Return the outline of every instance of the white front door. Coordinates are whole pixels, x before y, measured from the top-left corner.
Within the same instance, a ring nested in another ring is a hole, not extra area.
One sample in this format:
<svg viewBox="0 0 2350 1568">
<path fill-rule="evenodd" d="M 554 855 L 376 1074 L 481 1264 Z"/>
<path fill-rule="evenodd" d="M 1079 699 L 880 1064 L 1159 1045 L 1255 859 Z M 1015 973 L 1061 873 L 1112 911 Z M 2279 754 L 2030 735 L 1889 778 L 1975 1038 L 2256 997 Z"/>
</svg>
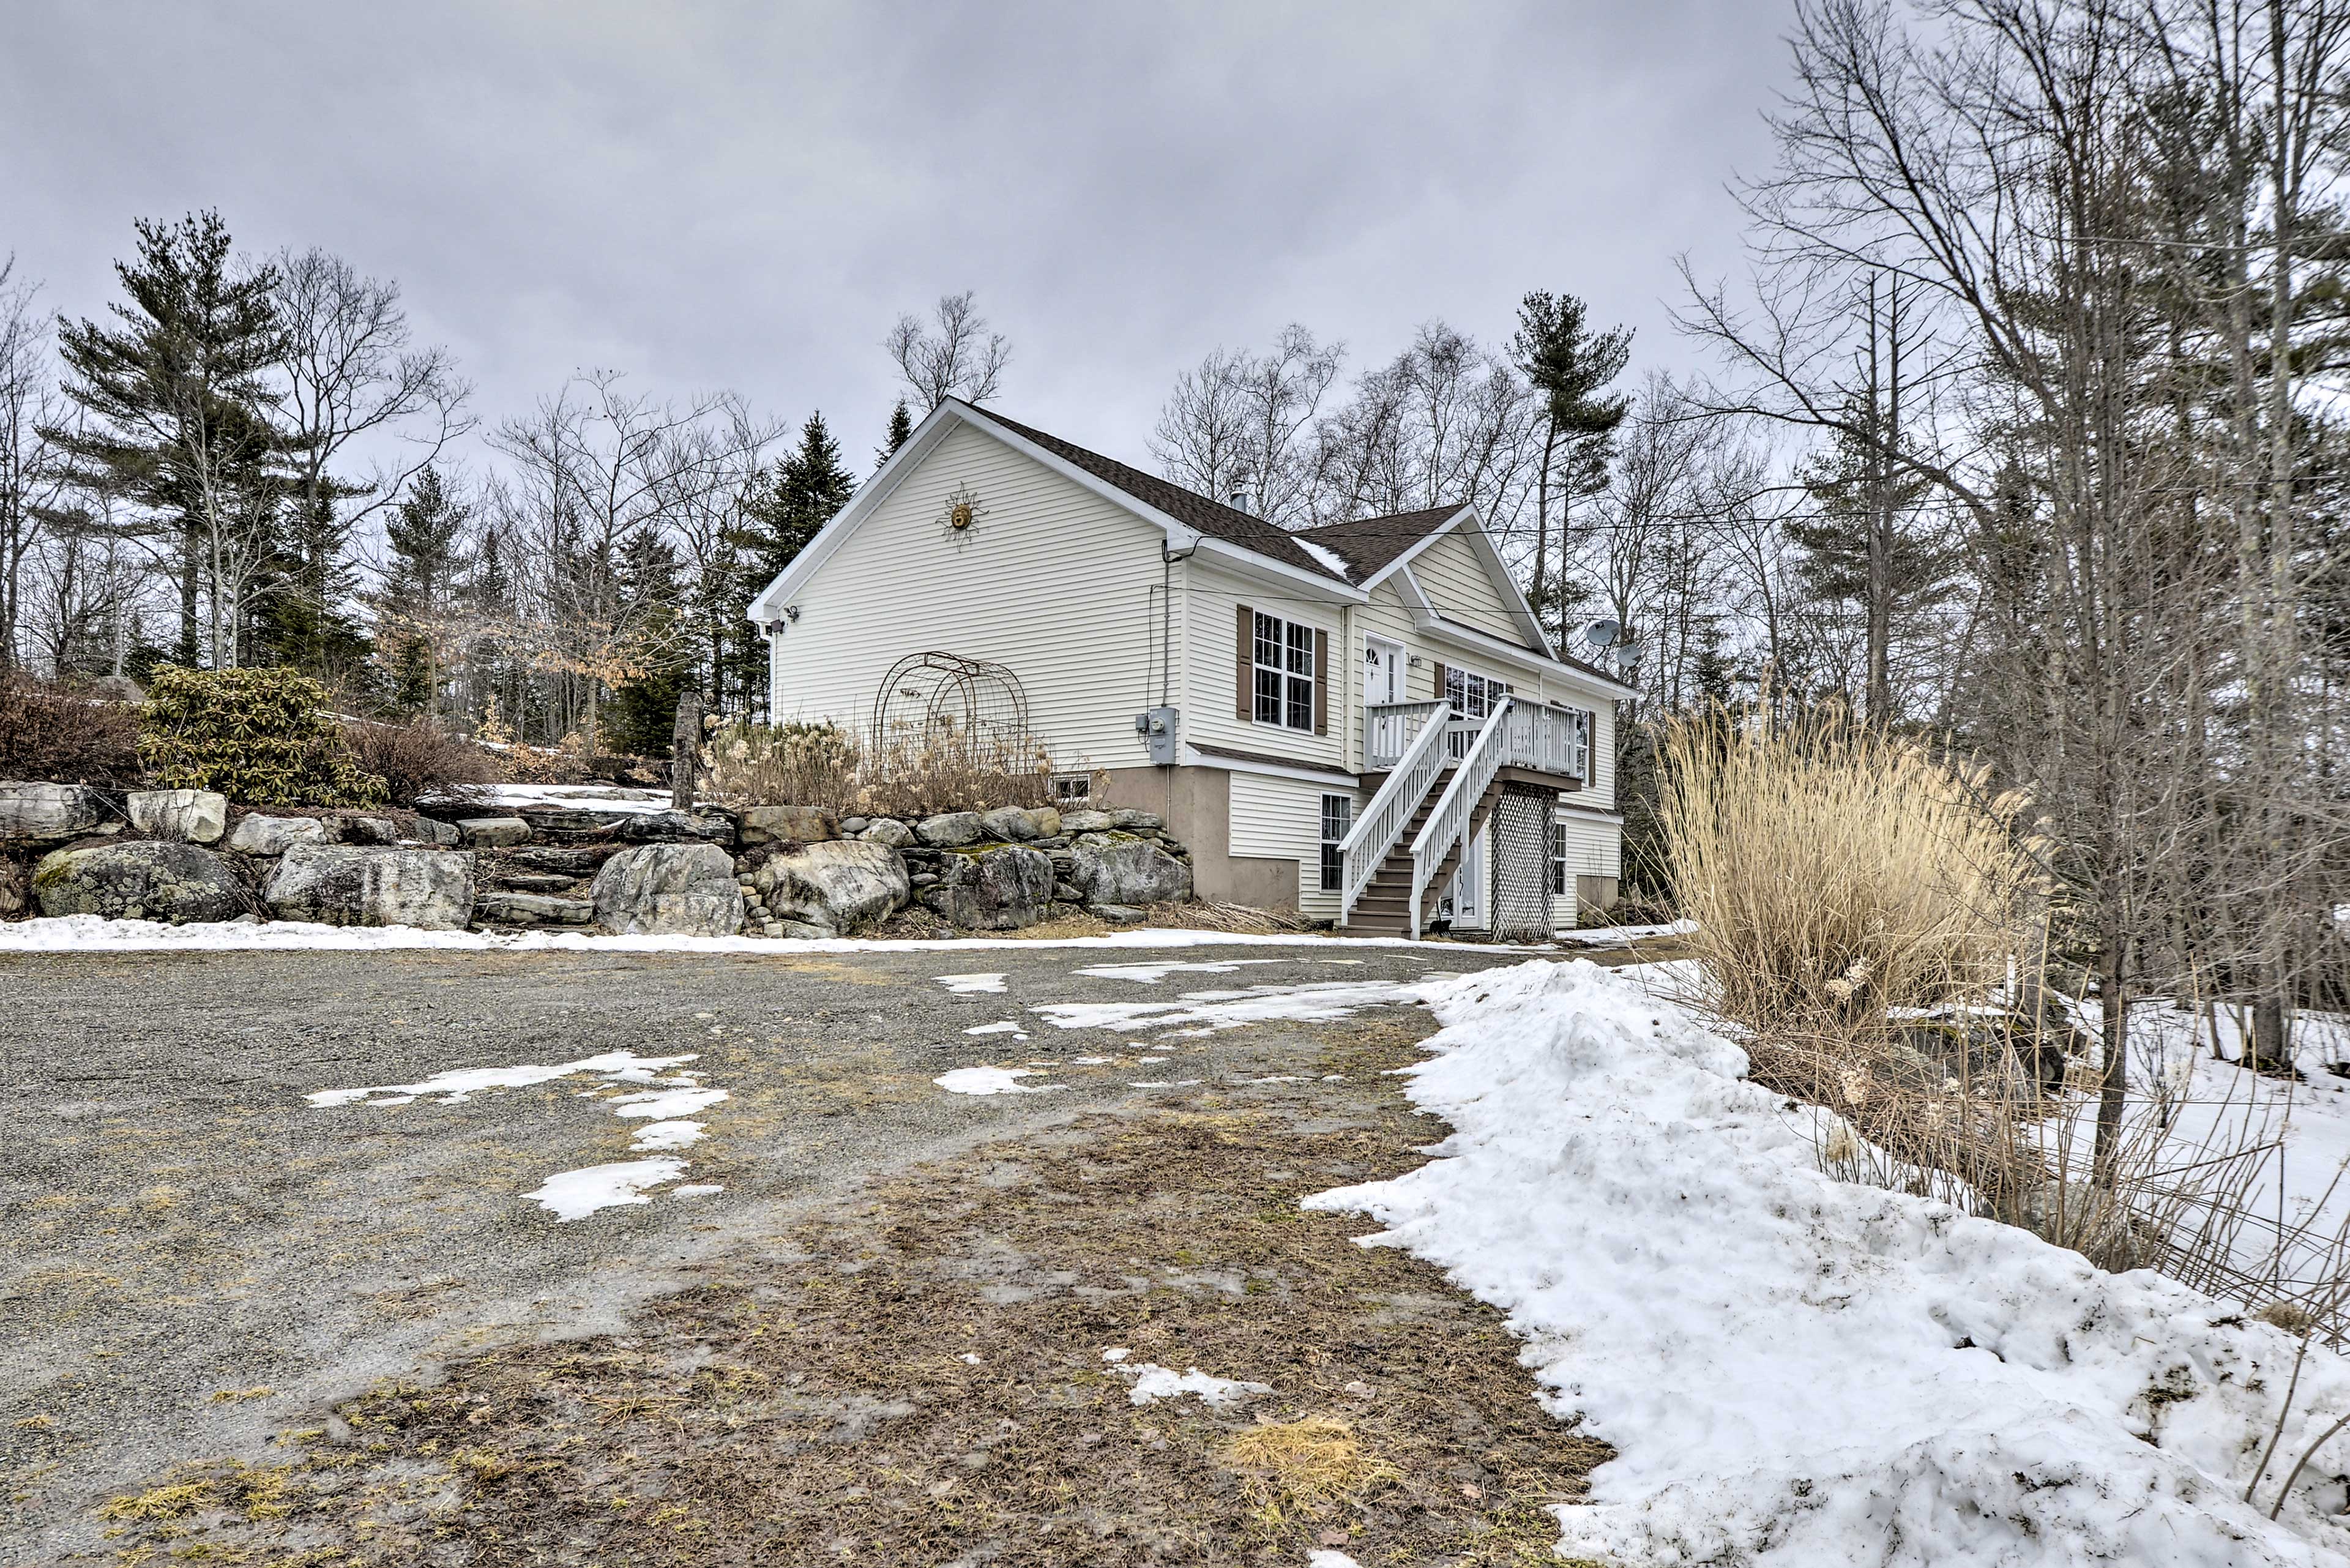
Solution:
<svg viewBox="0 0 2350 1568">
<path fill-rule="evenodd" d="M 1372 705 L 1399 703 L 1404 701 L 1404 680 L 1405 654 L 1401 645 L 1373 639 L 1367 640 L 1366 675 L 1366 702 Z"/>
</svg>

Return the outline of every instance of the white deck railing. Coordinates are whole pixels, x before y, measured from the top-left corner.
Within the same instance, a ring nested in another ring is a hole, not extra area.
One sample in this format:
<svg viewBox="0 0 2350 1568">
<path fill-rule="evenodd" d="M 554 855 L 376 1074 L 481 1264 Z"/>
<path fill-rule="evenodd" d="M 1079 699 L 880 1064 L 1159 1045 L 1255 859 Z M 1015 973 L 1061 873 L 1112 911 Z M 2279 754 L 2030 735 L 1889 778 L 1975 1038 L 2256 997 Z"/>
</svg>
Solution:
<svg viewBox="0 0 2350 1568">
<path fill-rule="evenodd" d="M 1448 725 L 1429 721 L 1444 711 L 1442 702 L 1399 705 L 1424 710 L 1416 732 L 1388 765 L 1390 774 L 1342 841 L 1342 925 L 1388 856 L 1396 848 L 1419 805 L 1450 762 L 1445 740 Z"/>
<path fill-rule="evenodd" d="M 1368 705 L 1365 719 L 1365 771 L 1376 772 L 1393 770 L 1429 721 L 1445 712 L 1447 704 L 1440 700 L 1412 702 Z"/>
</svg>

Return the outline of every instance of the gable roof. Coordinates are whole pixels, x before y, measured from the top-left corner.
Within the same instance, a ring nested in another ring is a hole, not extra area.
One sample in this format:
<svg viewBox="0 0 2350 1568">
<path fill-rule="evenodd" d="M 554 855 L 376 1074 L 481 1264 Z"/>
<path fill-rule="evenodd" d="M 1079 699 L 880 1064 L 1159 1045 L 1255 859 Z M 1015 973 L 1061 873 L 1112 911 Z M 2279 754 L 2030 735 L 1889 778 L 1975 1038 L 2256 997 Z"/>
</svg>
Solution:
<svg viewBox="0 0 2350 1568">
<path fill-rule="evenodd" d="M 1299 544 L 1295 535 L 1237 509 L 988 410 L 962 405 L 968 413 L 1015 433 L 1117 489 L 1202 534 L 1309 573 L 1351 586 L 1348 576 Z"/>
<path fill-rule="evenodd" d="M 1456 504 L 1326 524 L 1302 531 L 1296 535 L 1338 556 L 1355 582 L 1364 583 L 1459 515 L 1464 508 Z"/>
</svg>

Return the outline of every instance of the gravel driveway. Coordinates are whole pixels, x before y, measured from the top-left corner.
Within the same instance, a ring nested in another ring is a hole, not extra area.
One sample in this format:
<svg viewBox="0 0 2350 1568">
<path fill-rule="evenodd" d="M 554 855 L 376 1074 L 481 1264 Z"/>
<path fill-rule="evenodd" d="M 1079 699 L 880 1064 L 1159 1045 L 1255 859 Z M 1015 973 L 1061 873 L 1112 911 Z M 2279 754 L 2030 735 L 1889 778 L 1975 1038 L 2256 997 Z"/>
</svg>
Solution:
<svg viewBox="0 0 2350 1568">
<path fill-rule="evenodd" d="M 1326 944 L 1112 952 L 1043 946 L 823 957 L 308 952 L 0 957 L 7 1098 L 0 1104 L 0 1468 L 10 1476 L 0 1561 L 41 1561 L 97 1546 L 96 1502 L 187 1457 L 259 1452 L 273 1434 L 387 1377 L 417 1376 L 491 1345 L 614 1332 L 646 1298 L 694 1284 L 721 1255 L 741 1260 L 795 1220 L 921 1161 L 1180 1093 L 1288 1077 L 1335 1018 L 1402 1004 L 1397 986 L 1516 958 L 1471 948 L 1388 950 Z M 563 1223 L 527 1196 L 556 1172 L 642 1158 L 609 1075 L 588 1071 L 466 1096 L 421 1094 L 397 1104 L 313 1105 L 318 1091 L 416 1084 L 458 1069 L 570 1063 L 612 1051 L 678 1058 L 726 1099 L 695 1114 L 708 1136 L 677 1154 L 690 1168 L 636 1202 Z M 1007 1094 L 951 1095 L 932 1081 L 954 1069 L 1039 1064 Z"/>
</svg>

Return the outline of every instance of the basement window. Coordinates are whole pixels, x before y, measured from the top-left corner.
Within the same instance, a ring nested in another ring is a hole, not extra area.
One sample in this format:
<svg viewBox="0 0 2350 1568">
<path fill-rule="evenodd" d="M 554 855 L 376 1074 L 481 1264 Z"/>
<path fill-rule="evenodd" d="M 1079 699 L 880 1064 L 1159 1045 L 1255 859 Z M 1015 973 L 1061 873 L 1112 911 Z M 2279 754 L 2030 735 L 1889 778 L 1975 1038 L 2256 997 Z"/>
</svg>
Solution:
<svg viewBox="0 0 2350 1568">
<path fill-rule="evenodd" d="M 1340 891 L 1343 882 L 1343 858 L 1340 846 L 1352 826 L 1354 804 L 1351 796 L 1341 794 L 1323 794 L 1320 798 L 1320 889 L 1326 891 Z"/>
</svg>

